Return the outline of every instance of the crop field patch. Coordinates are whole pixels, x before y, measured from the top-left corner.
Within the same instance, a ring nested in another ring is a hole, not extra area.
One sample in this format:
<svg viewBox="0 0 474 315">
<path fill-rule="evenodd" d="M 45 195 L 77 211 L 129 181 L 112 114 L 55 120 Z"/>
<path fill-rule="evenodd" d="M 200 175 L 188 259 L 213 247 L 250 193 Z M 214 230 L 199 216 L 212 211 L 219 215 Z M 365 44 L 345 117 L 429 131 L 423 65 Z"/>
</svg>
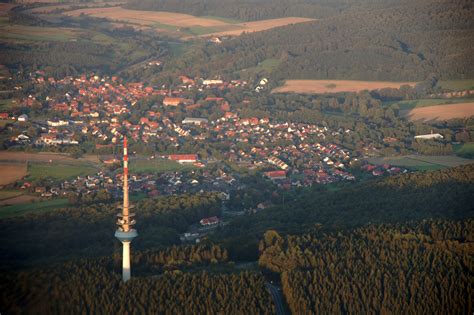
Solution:
<svg viewBox="0 0 474 315">
<path fill-rule="evenodd" d="M 467 159 L 452 155 L 444 156 L 429 156 L 409 155 L 407 156 L 381 157 L 373 158 L 368 158 L 367 161 L 372 164 L 383 165 L 381 164 L 386 164 L 418 170 L 435 170 L 450 167 L 452 167 L 474 163 L 474 160 Z"/>
<path fill-rule="evenodd" d="M 271 19 L 256 21 L 233 24 L 236 28 L 217 32 L 208 34 L 205 36 L 238 36 L 244 33 L 249 33 L 262 31 L 278 27 L 294 24 L 306 22 L 315 21 L 314 19 L 297 17 L 287 17 L 283 18 Z"/>
<path fill-rule="evenodd" d="M 4 162 L 0 163 L 0 171 L 2 175 L 1 177 L 0 175 L 0 185 L 5 185 L 13 183 L 21 179 L 27 175 L 27 167 L 25 163 L 2 163 Z"/>
<path fill-rule="evenodd" d="M 12 24 L 8 24 L 0 26 L 0 40 L 5 40 L 36 41 L 66 41 L 77 38 L 84 32 L 74 29 L 70 28 L 63 28 L 41 27 L 31 26 Z"/>
<path fill-rule="evenodd" d="M 457 118 L 466 118 L 474 116 L 474 101 L 469 103 L 461 103 L 455 104 L 430 106 L 417 108 L 410 110 L 400 111 L 401 115 L 405 117 L 411 121 L 425 121 L 423 122 L 432 121 L 447 120 Z"/>
<path fill-rule="evenodd" d="M 342 80 L 286 80 L 283 86 L 275 88 L 271 93 L 290 93 L 313 94 L 339 93 L 342 92 L 359 92 L 365 90 L 377 90 L 385 88 L 399 88 L 404 85 L 415 86 L 416 82 L 397 82 L 375 81 Z"/>
</svg>

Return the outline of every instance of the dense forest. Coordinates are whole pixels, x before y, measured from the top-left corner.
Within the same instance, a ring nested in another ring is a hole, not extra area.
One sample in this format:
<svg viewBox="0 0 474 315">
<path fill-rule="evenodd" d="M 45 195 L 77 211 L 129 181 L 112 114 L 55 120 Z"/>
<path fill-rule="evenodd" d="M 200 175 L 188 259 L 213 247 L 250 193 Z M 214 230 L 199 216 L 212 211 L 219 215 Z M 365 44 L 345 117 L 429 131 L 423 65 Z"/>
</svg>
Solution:
<svg viewBox="0 0 474 315">
<path fill-rule="evenodd" d="M 371 226 L 351 231 L 326 234 L 316 231 L 310 234 L 282 237 L 275 231 L 267 231 L 260 245 L 261 255 L 259 261 L 260 265 L 273 271 L 281 273 L 282 286 L 286 299 L 293 314 L 328 314 L 332 313 L 351 314 L 385 313 L 406 314 L 469 314 L 473 312 L 474 289 L 472 281 L 474 263 L 473 259 L 474 223 L 472 219 L 462 221 L 426 221 L 408 224 Z"/>
<path fill-rule="evenodd" d="M 32 265 L 39 264 L 53 260 L 63 260 L 69 257 L 94 257 L 112 254 L 114 250 L 121 253 L 121 244 L 114 237 L 113 232 L 115 228 L 114 216 L 118 211 L 115 203 L 101 204 L 95 204 L 56 210 L 51 212 L 34 214 L 8 219 L 0 220 L 0 239 L 2 243 L 2 250 L 0 256 L 0 269 L 21 268 L 25 265 Z M 140 235 L 134 242 L 134 250 L 149 249 L 168 246 L 179 243 L 179 233 L 184 233 L 191 224 L 198 222 L 202 218 L 220 214 L 220 200 L 215 192 L 192 195 L 185 194 L 154 199 L 147 199 L 134 204 L 140 212 L 137 227 Z"/>
<path fill-rule="evenodd" d="M 186 54 L 174 64 L 170 64 L 167 69 L 171 72 L 177 68 L 186 72 L 192 71 L 197 75 L 226 74 L 230 76 L 245 76 L 245 72 L 238 71 L 256 66 L 261 62 L 273 60 L 274 65 L 265 72 L 274 79 L 352 79 L 405 81 L 403 80 L 423 80 L 433 74 L 443 79 L 464 78 L 474 78 L 474 68 L 471 61 L 474 50 L 469 43 L 474 41 L 474 7 L 470 1 L 445 1 L 436 2 L 428 1 L 417 1 L 409 4 L 380 8 L 376 6 L 360 9 L 349 10 L 337 15 L 312 22 L 301 23 L 262 32 L 247 34 L 234 39 L 225 41 L 222 45 L 202 44 Z"/>
<path fill-rule="evenodd" d="M 320 186 L 280 194 L 278 204 L 274 207 L 263 210 L 253 215 L 236 219 L 217 235 L 215 239 L 223 239 L 224 246 L 228 249 L 230 259 L 256 259 L 257 253 L 258 240 L 266 230 L 275 229 L 281 233 L 295 234 L 313 229 L 315 225 L 327 231 L 341 230 L 349 228 L 374 224 L 402 222 L 435 218 L 458 219 L 474 217 L 474 164 L 464 166 L 436 171 L 414 174 L 404 174 L 384 179 L 356 184 L 352 184 L 330 191 Z"/>
<path fill-rule="evenodd" d="M 274 314 L 274 309 L 269 292 L 265 289 L 264 280 L 261 275 L 249 272 L 212 274 L 207 272 L 187 273 L 176 272 L 158 276 L 136 277 L 123 285 L 118 268 L 114 268 L 107 260 L 86 260 L 66 263 L 52 267 L 5 275 L 0 275 L 0 304 L 4 313 L 11 314 L 224 314 Z"/>
<path fill-rule="evenodd" d="M 241 1 L 229 0 L 184 0 L 180 1 L 166 0 L 131 0 L 126 6 L 133 9 L 142 10 L 167 11 L 184 13 L 199 16 L 216 16 L 248 21 L 267 19 L 296 16 L 300 17 L 319 18 L 328 17 L 348 10 L 354 8 L 388 7 L 402 4 L 406 5 L 412 2 L 406 0 L 402 1 L 386 0 L 381 1 L 367 0 L 258 0 L 245 0 Z"/>
</svg>

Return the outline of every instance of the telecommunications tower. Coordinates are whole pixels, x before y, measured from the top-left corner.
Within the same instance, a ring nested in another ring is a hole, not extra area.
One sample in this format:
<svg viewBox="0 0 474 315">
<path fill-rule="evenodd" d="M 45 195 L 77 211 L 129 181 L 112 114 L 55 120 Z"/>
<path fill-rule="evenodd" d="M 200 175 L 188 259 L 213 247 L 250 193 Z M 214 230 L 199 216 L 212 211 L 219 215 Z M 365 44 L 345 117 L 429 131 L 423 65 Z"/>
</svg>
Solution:
<svg viewBox="0 0 474 315">
<path fill-rule="evenodd" d="M 119 206 L 122 210 L 122 212 L 117 214 L 118 219 L 117 222 L 118 228 L 115 233 L 115 237 L 121 241 L 123 245 L 123 252 L 122 271 L 123 281 L 125 282 L 129 280 L 131 275 L 130 256 L 130 242 L 138 235 L 136 230 L 131 227 L 136 223 L 133 218 L 136 214 L 128 212 L 133 207 L 129 205 L 128 184 L 128 161 L 127 142 L 127 138 L 124 136 L 123 147 L 123 166 L 124 170 L 123 177 L 123 206 Z"/>
</svg>

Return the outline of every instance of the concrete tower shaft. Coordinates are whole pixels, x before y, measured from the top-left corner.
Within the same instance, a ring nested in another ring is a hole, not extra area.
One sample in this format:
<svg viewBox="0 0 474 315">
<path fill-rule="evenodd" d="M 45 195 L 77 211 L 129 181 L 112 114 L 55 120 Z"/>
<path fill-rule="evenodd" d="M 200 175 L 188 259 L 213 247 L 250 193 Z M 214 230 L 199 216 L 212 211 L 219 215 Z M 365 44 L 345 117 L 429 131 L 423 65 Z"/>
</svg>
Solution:
<svg viewBox="0 0 474 315">
<path fill-rule="evenodd" d="M 128 173 L 128 147 L 127 138 L 124 136 L 123 160 L 124 164 L 123 183 L 123 204 L 120 208 L 123 210 L 117 214 L 118 218 L 117 223 L 119 226 L 115 233 L 115 237 L 121 241 L 123 245 L 123 258 L 122 269 L 123 281 L 125 282 L 129 280 L 131 276 L 130 253 L 130 243 L 137 235 L 137 231 L 131 227 L 135 224 L 134 213 L 128 212 L 132 208 L 129 203 Z"/>
</svg>

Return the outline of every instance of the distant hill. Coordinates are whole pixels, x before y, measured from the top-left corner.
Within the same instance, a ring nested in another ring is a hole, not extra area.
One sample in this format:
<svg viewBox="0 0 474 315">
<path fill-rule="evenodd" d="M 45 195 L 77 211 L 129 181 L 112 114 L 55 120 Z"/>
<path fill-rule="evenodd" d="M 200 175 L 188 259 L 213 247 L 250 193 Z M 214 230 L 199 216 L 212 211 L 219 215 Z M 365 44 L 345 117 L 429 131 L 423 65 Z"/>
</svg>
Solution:
<svg viewBox="0 0 474 315">
<path fill-rule="evenodd" d="M 283 27 L 259 33 L 244 35 L 219 45 L 205 45 L 180 59 L 179 64 L 182 69 L 193 69 L 197 73 L 221 74 L 225 73 L 233 76 L 246 75 L 239 70 L 254 67 L 266 60 L 276 59 L 280 61 L 266 73 L 275 79 L 346 79 L 400 81 L 421 81 L 432 75 L 445 79 L 474 77 L 474 66 L 472 59 L 474 48 L 470 43 L 474 42 L 474 8 L 469 1 L 450 1 L 444 0 L 439 2 L 425 1 L 418 1 L 408 4 L 392 5 L 382 8 L 377 5 L 369 5 L 343 10 L 341 14 L 333 15 L 318 21 Z"/>
</svg>

